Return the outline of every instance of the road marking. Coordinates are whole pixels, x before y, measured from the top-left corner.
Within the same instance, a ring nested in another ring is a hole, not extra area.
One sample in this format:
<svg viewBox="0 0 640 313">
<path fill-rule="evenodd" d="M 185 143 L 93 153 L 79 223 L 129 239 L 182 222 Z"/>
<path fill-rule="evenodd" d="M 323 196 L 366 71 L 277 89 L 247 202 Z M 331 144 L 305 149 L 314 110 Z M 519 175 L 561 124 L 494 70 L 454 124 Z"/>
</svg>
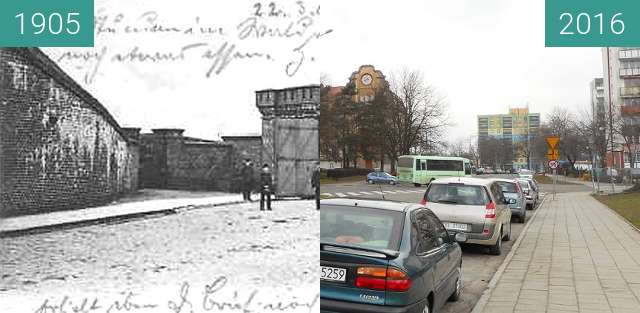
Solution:
<svg viewBox="0 0 640 313">
<path fill-rule="evenodd" d="M 356 196 L 360 196 L 360 194 L 356 192 L 345 192 L 349 195 Z"/>
<path fill-rule="evenodd" d="M 381 195 L 383 194 L 383 192 L 377 191 L 372 191 L 373 193 Z"/>
<path fill-rule="evenodd" d="M 335 194 L 339 197 L 345 197 L 347 196 L 343 193 L 337 193 Z"/>
<path fill-rule="evenodd" d="M 368 195 L 373 195 L 373 194 L 369 192 L 365 192 L 364 191 L 360 192 L 361 194 Z"/>
<path fill-rule="evenodd" d="M 411 191 L 403 190 L 399 190 L 396 192 L 401 193 L 405 193 L 403 194 L 411 193 Z"/>
<path fill-rule="evenodd" d="M 386 190 L 388 191 L 384 191 L 382 192 L 387 193 L 394 194 L 398 192 L 396 191 L 390 191 Z"/>
<path fill-rule="evenodd" d="M 320 195 L 331 197 L 334 195 L 330 193 L 323 193 Z"/>
</svg>

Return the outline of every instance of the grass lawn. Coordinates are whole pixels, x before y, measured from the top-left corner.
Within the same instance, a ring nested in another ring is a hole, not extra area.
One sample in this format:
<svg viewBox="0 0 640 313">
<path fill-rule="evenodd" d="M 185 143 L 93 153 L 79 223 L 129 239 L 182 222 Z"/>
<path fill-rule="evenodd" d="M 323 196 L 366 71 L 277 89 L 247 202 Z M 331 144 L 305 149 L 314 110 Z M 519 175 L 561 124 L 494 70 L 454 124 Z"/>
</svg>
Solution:
<svg viewBox="0 0 640 313">
<path fill-rule="evenodd" d="M 538 183 L 543 184 L 553 184 L 553 175 L 534 175 L 534 178 Z M 567 181 L 564 181 L 564 179 L 562 176 L 558 175 L 557 179 L 556 184 L 561 185 L 577 185 L 576 183 Z"/>
<path fill-rule="evenodd" d="M 640 192 L 631 192 L 627 193 L 624 193 L 608 195 L 594 195 L 595 199 L 606 205 L 628 220 L 637 227 L 640 227 Z"/>
<path fill-rule="evenodd" d="M 365 181 L 366 177 L 367 176 L 350 176 L 352 177 L 337 178 L 339 179 L 325 177 L 321 177 L 320 181 L 321 185 L 326 184 L 332 184 L 349 182 L 364 181 Z"/>
</svg>

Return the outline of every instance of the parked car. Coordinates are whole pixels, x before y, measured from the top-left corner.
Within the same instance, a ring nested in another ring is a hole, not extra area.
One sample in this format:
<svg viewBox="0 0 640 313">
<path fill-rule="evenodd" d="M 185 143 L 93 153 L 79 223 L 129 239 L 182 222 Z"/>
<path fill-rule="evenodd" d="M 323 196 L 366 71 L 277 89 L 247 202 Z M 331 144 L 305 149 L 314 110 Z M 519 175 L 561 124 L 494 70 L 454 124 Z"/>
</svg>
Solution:
<svg viewBox="0 0 640 313">
<path fill-rule="evenodd" d="M 476 168 L 475 173 L 477 175 L 481 175 L 485 173 L 485 169 L 481 167 L 477 167 L 479 168 Z"/>
<path fill-rule="evenodd" d="M 380 171 L 373 171 L 368 174 L 366 178 L 366 182 L 370 184 L 378 183 L 382 183 L 394 185 L 398 183 L 398 178 L 386 172 Z"/>
<path fill-rule="evenodd" d="M 528 178 L 533 179 L 533 172 L 526 169 L 521 169 L 518 174 L 519 178 Z"/>
<path fill-rule="evenodd" d="M 522 178 L 519 178 L 518 181 L 523 192 L 525 194 L 527 209 L 533 209 L 536 207 L 538 199 L 539 199 L 539 195 L 537 187 L 532 179 L 531 180 Z"/>
<path fill-rule="evenodd" d="M 462 232 L 466 234 L 468 238 L 467 243 L 487 245 L 491 254 L 500 255 L 503 240 L 509 241 L 511 237 L 511 211 L 507 205 L 511 203 L 503 194 L 499 185 L 495 180 L 476 178 L 447 178 L 434 181 L 426 190 L 421 203 L 435 213 L 449 231 L 455 233 Z"/>
<path fill-rule="evenodd" d="M 494 179 L 498 184 L 501 188 L 504 196 L 509 199 L 512 199 L 508 205 L 511 210 L 512 216 L 513 217 L 517 218 L 518 222 L 524 223 L 526 218 L 526 198 L 519 183 L 513 179 Z"/>
<path fill-rule="evenodd" d="M 460 298 L 463 286 L 461 249 L 457 241 L 465 242 L 466 236 L 462 233 L 450 234 L 433 212 L 421 205 L 386 201 L 342 199 L 321 200 L 320 218 L 321 222 L 320 261 L 321 269 L 320 292 L 320 312 L 428 312 L 437 311 L 449 300 L 455 301 Z"/>
<path fill-rule="evenodd" d="M 492 168 L 488 167 L 486 167 L 484 173 L 487 174 L 494 174 L 495 172 Z"/>
</svg>

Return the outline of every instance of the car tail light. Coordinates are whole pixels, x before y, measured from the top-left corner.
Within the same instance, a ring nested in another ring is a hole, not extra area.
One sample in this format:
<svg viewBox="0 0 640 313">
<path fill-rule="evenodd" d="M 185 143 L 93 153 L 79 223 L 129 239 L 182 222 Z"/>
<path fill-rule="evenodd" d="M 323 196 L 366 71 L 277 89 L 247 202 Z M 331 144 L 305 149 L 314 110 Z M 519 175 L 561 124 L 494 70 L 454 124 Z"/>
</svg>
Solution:
<svg viewBox="0 0 640 313">
<path fill-rule="evenodd" d="M 425 205 L 426 205 L 428 201 L 427 200 L 425 197 L 423 197 L 420 202 L 420 204 L 424 206 Z"/>
<path fill-rule="evenodd" d="M 518 182 L 515 183 L 516 187 L 516 188 L 518 192 L 522 192 L 522 190 Z"/>
<path fill-rule="evenodd" d="M 376 290 L 397 291 L 401 292 L 406 291 L 411 287 L 411 279 L 403 272 L 395 268 L 371 267 L 359 267 L 357 270 L 357 274 L 355 282 L 356 287 Z"/>
<path fill-rule="evenodd" d="M 486 209 L 485 218 L 489 218 L 491 219 L 496 217 L 495 210 L 495 206 L 494 202 L 490 202 L 486 205 Z"/>
</svg>

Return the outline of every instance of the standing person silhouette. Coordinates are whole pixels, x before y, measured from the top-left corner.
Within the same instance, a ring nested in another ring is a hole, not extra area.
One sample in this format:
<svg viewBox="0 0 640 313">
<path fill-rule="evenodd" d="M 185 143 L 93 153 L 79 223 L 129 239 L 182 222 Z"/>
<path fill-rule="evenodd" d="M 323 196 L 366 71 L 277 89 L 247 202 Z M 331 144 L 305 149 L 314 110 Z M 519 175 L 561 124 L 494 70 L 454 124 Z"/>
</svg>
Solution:
<svg viewBox="0 0 640 313">
<path fill-rule="evenodd" d="M 319 164 L 316 164 L 316 166 L 312 176 L 312 186 L 315 190 L 316 209 L 319 210 L 320 208 L 320 169 Z"/>
<path fill-rule="evenodd" d="M 251 202 L 251 193 L 253 185 L 254 173 L 253 166 L 250 159 L 245 159 L 241 171 L 242 182 L 242 186 L 243 200 L 246 201 Z"/>
<path fill-rule="evenodd" d="M 261 211 L 265 210 L 265 199 L 266 201 L 266 210 L 271 211 L 271 203 L 272 183 L 272 175 L 271 170 L 268 164 L 264 164 L 261 170 L 260 176 L 261 180 L 261 185 L 260 208 Z"/>
</svg>

